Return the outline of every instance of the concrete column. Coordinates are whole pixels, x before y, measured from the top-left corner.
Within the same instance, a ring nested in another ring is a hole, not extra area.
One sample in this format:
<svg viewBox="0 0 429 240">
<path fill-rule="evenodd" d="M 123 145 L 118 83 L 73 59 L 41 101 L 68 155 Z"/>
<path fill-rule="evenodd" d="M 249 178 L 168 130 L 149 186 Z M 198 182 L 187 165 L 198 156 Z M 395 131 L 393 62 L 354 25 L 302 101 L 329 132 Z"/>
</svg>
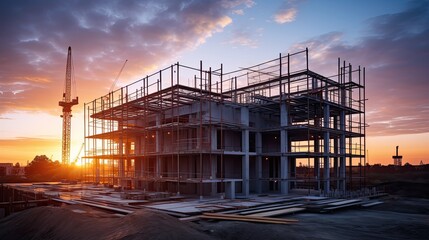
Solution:
<svg viewBox="0 0 429 240">
<path fill-rule="evenodd" d="M 334 157 L 334 176 L 336 180 L 336 189 L 339 189 L 339 179 L 338 181 L 339 173 L 339 162 L 338 164 L 339 159 L 338 157 Z M 338 138 L 334 138 L 334 154 L 337 155 L 338 155 Z"/>
<path fill-rule="evenodd" d="M 160 139 L 161 135 L 160 132 L 159 127 L 161 124 L 161 118 L 159 114 L 157 114 L 156 117 L 156 124 L 155 143 L 156 158 L 155 169 L 155 175 L 156 177 L 160 177 L 161 175 L 161 159 L 159 153 L 160 155 L 161 145 Z M 161 191 L 160 190 L 159 182 L 158 184 L 157 182 L 155 187 L 157 191 Z"/>
<path fill-rule="evenodd" d="M 216 151 L 217 149 L 217 128 L 215 127 L 211 127 L 210 135 L 211 141 L 211 149 L 212 151 Z M 211 157 L 210 155 L 211 161 L 211 179 L 216 179 L 217 177 L 217 155 L 212 155 Z M 216 195 L 217 193 L 217 184 L 218 183 L 214 182 L 212 183 L 211 184 L 212 196 Z"/>
<path fill-rule="evenodd" d="M 242 180 L 243 178 L 242 187 L 242 193 L 246 196 L 250 195 L 249 194 L 249 128 L 248 130 L 249 122 L 249 111 L 247 107 L 242 107 L 240 113 L 241 111 L 241 123 L 243 127 L 242 132 L 242 150 L 243 154 L 242 161 Z"/>
<path fill-rule="evenodd" d="M 233 181 L 229 182 L 225 182 L 226 187 L 225 192 L 226 198 L 235 199 L 235 182 Z"/>
<path fill-rule="evenodd" d="M 280 176 L 281 180 L 280 185 L 280 190 L 282 194 L 288 194 L 289 190 L 289 180 L 290 176 L 289 171 L 289 159 L 287 155 L 289 151 L 289 146 L 288 131 L 283 127 L 287 127 L 289 122 L 288 117 L 288 110 L 286 104 L 286 102 L 282 102 L 280 105 L 280 128 L 281 126 L 280 135 L 280 149 L 281 153 L 280 162 Z"/>
<path fill-rule="evenodd" d="M 199 127 L 197 127 L 196 130 L 196 149 L 200 150 L 200 151 L 204 150 L 202 148 L 202 138 L 199 136 L 203 136 L 202 135 L 201 131 L 204 131 L 204 126 L 202 129 Z"/>
<path fill-rule="evenodd" d="M 262 151 L 262 136 L 261 132 L 256 132 L 255 136 L 256 160 L 256 184 L 256 192 L 258 193 L 262 193 L 262 181 L 261 183 L 262 175 L 262 155 L 261 157 Z"/>
<path fill-rule="evenodd" d="M 346 158 L 345 153 L 346 155 L 345 126 L 345 113 L 343 110 L 340 114 L 340 129 L 342 132 L 340 138 L 340 186 L 339 190 L 344 191 L 346 190 Z"/>
<path fill-rule="evenodd" d="M 135 188 L 138 189 L 140 187 L 139 184 L 141 173 L 140 171 L 141 167 L 141 159 L 139 156 L 138 158 L 134 158 L 134 174 L 133 183 Z"/>
<path fill-rule="evenodd" d="M 100 163 L 99 165 L 100 159 L 96 158 L 94 159 L 95 163 L 95 183 L 97 183 L 97 185 L 100 181 Z"/>
<path fill-rule="evenodd" d="M 342 132 L 340 138 L 340 189 L 338 190 L 345 191 L 346 189 L 346 142 L 345 138 L 346 124 L 345 112 L 343 109 L 340 114 L 340 129 Z M 341 105 L 345 107 L 347 106 L 346 101 L 347 98 L 346 93 L 346 89 L 343 87 L 341 87 L 340 92 L 341 101 Z"/>
<path fill-rule="evenodd" d="M 130 154 L 131 148 L 131 144 L 130 142 L 126 142 L 124 143 L 125 149 L 125 176 L 129 176 L 131 170 L 131 163 Z"/>
<path fill-rule="evenodd" d="M 315 157 L 314 160 L 314 176 L 317 182 L 316 185 L 316 190 L 319 190 L 320 188 L 320 159 L 319 157 Z M 320 147 L 319 136 L 314 136 L 314 152 L 316 153 L 320 153 Z"/>
<path fill-rule="evenodd" d="M 160 142 L 161 133 L 160 131 L 161 119 L 160 115 L 156 115 L 156 124 L 155 141 L 155 149 L 157 154 L 159 154 L 161 150 L 161 140 Z"/>
<path fill-rule="evenodd" d="M 211 158 L 211 178 L 214 179 L 212 180 L 217 179 L 217 157 L 216 155 L 212 155 Z M 212 196 L 218 195 L 217 194 L 217 184 L 218 183 L 214 182 L 212 183 L 211 184 Z"/>
<path fill-rule="evenodd" d="M 187 133 L 188 139 L 186 146 L 186 150 L 190 150 L 196 148 L 194 141 L 194 139 L 192 139 L 196 136 L 193 136 L 193 129 L 188 129 L 188 135 Z"/>
<path fill-rule="evenodd" d="M 135 158 L 135 177 L 141 177 L 142 175 L 141 168 L 142 162 L 142 158 Z M 141 155 L 141 151 L 140 146 L 141 148 L 140 141 L 141 140 L 139 137 L 135 137 L 137 138 L 134 138 L 134 154 L 135 156 L 139 156 Z M 137 187 L 137 184 L 136 185 Z"/>
<path fill-rule="evenodd" d="M 334 137 L 334 143 L 333 141 L 334 147 L 334 155 L 335 153 L 334 162 L 334 176 L 336 180 L 336 189 L 338 190 L 340 189 L 339 176 L 339 158 L 337 157 L 339 153 L 339 139 L 338 137 Z M 337 130 L 338 130 L 338 117 L 336 116 L 334 116 L 333 121 L 333 128 Z"/>
<path fill-rule="evenodd" d="M 323 152 L 324 160 L 324 191 L 325 193 L 329 193 L 330 189 L 330 133 L 328 129 L 329 128 L 330 112 L 330 106 L 327 104 L 325 104 L 324 109 L 324 126 L 325 130 L 324 135 L 324 154 Z"/>
<path fill-rule="evenodd" d="M 119 184 L 122 185 L 124 183 L 122 182 L 125 175 L 124 170 L 125 172 L 124 165 L 124 159 L 122 158 L 124 154 L 124 150 L 123 152 L 124 146 L 123 139 L 122 134 L 119 138 L 118 145 L 118 153 L 119 157 L 120 157 L 118 161 L 119 180 Z M 120 121 L 118 124 L 118 130 L 119 132 L 122 131 L 123 127 L 122 123 Z"/>
<path fill-rule="evenodd" d="M 212 151 L 216 151 L 217 149 L 217 128 L 215 127 L 211 127 L 211 149 Z"/>
<path fill-rule="evenodd" d="M 296 158 L 289 157 L 291 158 L 289 158 L 290 166 L 290 178 L 292 179 L 296 178 Z M 296 182 L 292 182 L 291 180 L 290 185 L 291 190 L 292 188 L 296 188 Z M 289 144 L 289 149 L 291 149 L 291 147 Z"/>
<path fill-rule="evenodd" d="M 286 130 L 281 130 L 281 137 L 280 135 L 281 141 L 280 140 L 281 148 L 280 168 L 280 172 L 281 183 L 280 189 L 282 194 L 288 194 L 289 190 L 289 158 L 283 154 L 287 154 L 288 150 L 288 143 L 287 145 L 288 139 L 288 135 Z"/>
</svg>

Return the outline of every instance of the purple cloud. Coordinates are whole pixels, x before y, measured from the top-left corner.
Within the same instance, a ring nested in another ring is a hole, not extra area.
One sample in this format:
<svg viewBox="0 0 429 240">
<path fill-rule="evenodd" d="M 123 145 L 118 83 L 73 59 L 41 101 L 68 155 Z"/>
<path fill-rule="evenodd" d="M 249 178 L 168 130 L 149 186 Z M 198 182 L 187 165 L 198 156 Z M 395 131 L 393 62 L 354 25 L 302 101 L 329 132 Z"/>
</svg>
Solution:
<svg viewBox="0 0 429 240">
<path fill-rule="evenodd" d="M 367 121 L 370 125 L 368 131 L 370 135 L 393 135 L 429 132 L 429 84 L 428 80 L 429 72 L 429 5 L 427 1 L 414 2 L 407 10 L 398 13 L 379 16 L 369 20 L 370 32 L 355 45 L 348 45 L 342 39 L 342 33 L 334 32 L 323 35 L 295 45 L 292 49 L 309 47 L 311 56 L 310 67 L 326 74 L 336 72 L 336 58 L 340 57 L 353 64 L 359 64 L 366 67 L 367 71 L 366 87 L 368 100 L 367 105 Z"/>
<path fill-rule="evenodd" d="M 273 18 L 276 23 L 280 24 L 289 23 L 295 21 L 296 16 L 298 12 L 297 9 L 296 5 L 297 5 L 295 0 L 286 0 L 288 1 L 284 1 L 281 7 L 279 7 L 278 11 L 274 14 Z"/>
</svg>

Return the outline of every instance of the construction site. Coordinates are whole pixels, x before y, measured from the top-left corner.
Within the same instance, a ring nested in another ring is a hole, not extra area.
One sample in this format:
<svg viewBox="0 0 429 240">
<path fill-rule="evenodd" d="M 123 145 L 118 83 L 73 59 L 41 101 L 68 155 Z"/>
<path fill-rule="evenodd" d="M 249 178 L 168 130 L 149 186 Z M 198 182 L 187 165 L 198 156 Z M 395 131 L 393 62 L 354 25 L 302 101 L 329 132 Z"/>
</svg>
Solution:
<svg viewBox="0 0 429 240">
<path fill-rule="evenodd" d="M 392 185 L 373 184 L 380 181 L 375 170 L 367 173 L 366 161 L 365 68 L 355 68 L 338 58 L 337 74 L 327 77 L 309 70 L 309 53 L 307 49 L 293 54 L 280 54 L 276 59 L 232 72 L 224 72 L 223 64 L 218 69 L 204 68 L 202 63 L 196 68 L 175 64 L 85 104 L 85 142 L 79 151 L 85 153 L 80 169 L 82 181 L 36 182 L 0 184 L 0 239 L 290 239 L 314 238 L 323 239 L 347 239 L 354 235 L 358 239 L 387 239 L 402 238 L 425 239 L 424 230 L 428 228 L 429 200 L 408 197 L 427 197 L 426 184 L 403 183 L 392 192 Z M 71 107 L 78 104 L 78 98 L 71 98 L 71 48 L 68 50 L 65 91 L 59 104 L 63 109 L 63 164 L 68 165 L 77 162 L 70 159 Z M 397 181 L 402 175 L 405 179 L 426 177 L 427 169 L 405 173 L 401 166 L 392 166 L 390 175 Z M 402 159 L 397 150 L 394 159 Z M 389 192 L 400 195 L 389 196 Z"/>
<path fill-rule="evenodd" d="M 365 187 L 365 129 L 365 68 L 357 67 L 338 59 L 337 73 L 331 76 L 323 76 L 309 69 L 309 50 L 305 50 L 290 54 L 280 54 L 276 59 L 226 73 L 222 64 L 218 68 L 205 67 L 201 61 L 198 67 L 185 66 L 177 63 L 109 93 L 85 104 L 85 156 L 83 160 L 83 179 L 87 182 L 98 183 L 128 189 L 170 193 L 178 195 L 215 196 L 226 198 L 247 197 L 251 194 L 275 193 L 286 194 L 295 189 L 315 190 L 322 194 L 341 193 Z"/>
</svg>

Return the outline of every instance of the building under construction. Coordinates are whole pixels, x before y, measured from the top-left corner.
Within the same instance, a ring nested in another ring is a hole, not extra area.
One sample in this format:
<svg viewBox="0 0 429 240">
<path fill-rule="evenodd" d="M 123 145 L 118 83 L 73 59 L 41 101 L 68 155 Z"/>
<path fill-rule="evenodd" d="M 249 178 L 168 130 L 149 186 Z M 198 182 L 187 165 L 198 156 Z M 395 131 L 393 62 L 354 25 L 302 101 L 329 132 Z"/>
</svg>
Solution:
<svg viewBox="0 0 429 240">
<path fill-rule="evenodd" d="M 308 63 L 308 50 L 291 54 L 280 54 L 278 58 L 253 66 L 225 73 L 222 64 L 218 69 L 205 68 L 202 63 L 197 67 L 184 66 L 177 63 L 108 94 L 85 104 L 85 140 L 84 177 L 88 181 L 134 189 L 144 189 L 148 191 L 160 191 L 201 196 L 224 196 L 233 198 L 238 194 L 244 196 L 254 193 L 278 193 L 287 194 L 291 189 L 300 188 L 313 189 L 328 193 L 333 190 L 342 192 L 362 185 L 364 173 L 361 167 L 365 165 L 365 71 L 338 60 L 338 71 L 334 76 L 326 77 L 310 70 Z"/>
</svg>

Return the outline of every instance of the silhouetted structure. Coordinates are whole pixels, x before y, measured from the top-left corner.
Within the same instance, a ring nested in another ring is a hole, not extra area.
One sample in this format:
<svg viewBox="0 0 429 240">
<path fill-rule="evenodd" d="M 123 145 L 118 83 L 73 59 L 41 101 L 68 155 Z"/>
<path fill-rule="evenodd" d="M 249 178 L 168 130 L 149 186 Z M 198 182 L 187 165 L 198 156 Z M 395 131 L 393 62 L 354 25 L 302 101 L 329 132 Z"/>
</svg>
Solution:
<svg viewBox="0 0 429 240">
<path fill-rule="evenodd" d="M 71 98 L 72 78 L 72 72 L 73 70 L 72 65 L 72 61 L 71 48 L 69 45 L 68 52 L 66 68 L 65 83 L 63 95 L 63 100 L 59 102 L 59 106 L 61 106 L 63 114 L 60 116 L 63 118 L 62 139 L 62 164 L 70 164 L 70 147 L 71 139 L 70 141 L 71 135 L 71 118 L 72 116 L 71 111 L 71 107 L 78 104 L 78 96 L 74 99 Z"/>
<path fill-rule="evenodd" d="M 403 157 L 399 155 L 398 154 L 398 150 L 399 146 L 396 146 L 396 155 L 391 157 L 393 158 L 393 165 L 398 166 L 402 166 L 402 159 Z"/>
</svg>

